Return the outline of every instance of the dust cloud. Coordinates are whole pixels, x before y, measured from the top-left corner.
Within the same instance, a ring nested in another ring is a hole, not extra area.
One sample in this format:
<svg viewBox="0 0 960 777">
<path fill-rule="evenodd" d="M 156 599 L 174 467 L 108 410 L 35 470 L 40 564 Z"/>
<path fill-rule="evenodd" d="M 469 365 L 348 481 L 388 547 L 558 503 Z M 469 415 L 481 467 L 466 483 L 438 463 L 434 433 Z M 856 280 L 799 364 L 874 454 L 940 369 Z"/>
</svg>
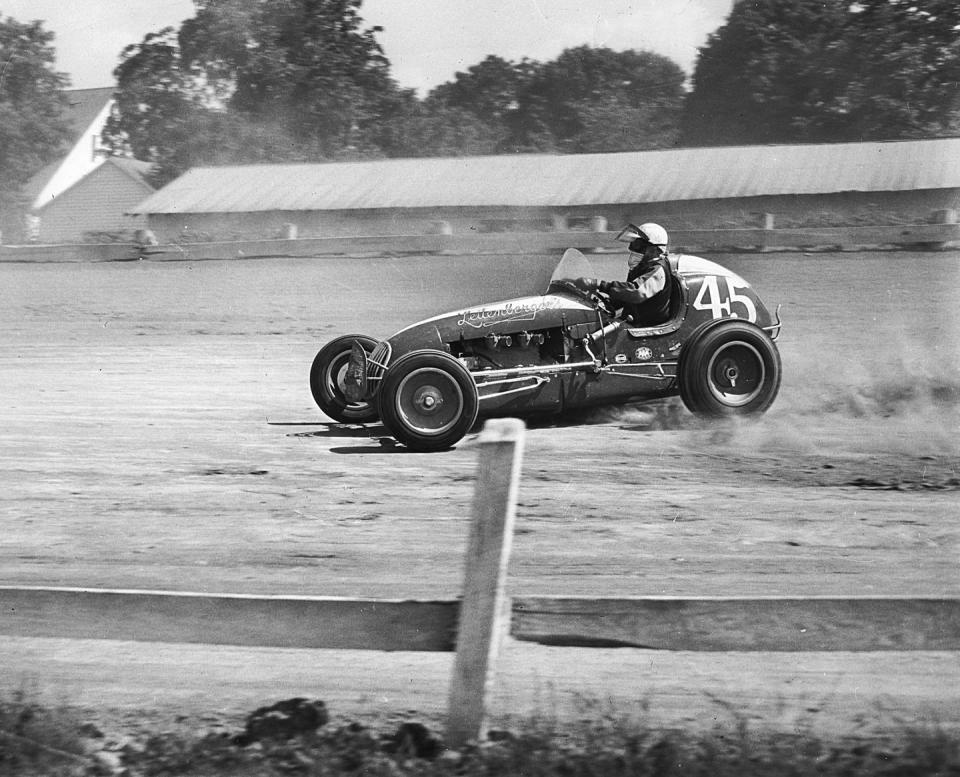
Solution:
<svg viewBox="0 0 960 777">
<path fill-rule="evenodd" d="M 911 456 L 959 456 L 960 448 L 960 359 L 946 357 L 946 351 L 956 349 L 957 339 L 925 344 L 901 339 L 876 346 L 868 353 L 822 347 L 798 353 L 788 350 L 783 360 L 783 380 L 779 395 L 770 410 L 762 417 L 709 420 L 689 414 L 678 397 L 644 405 L 597 410 L 589 419 L 594 422 L 614 422 L 637 431 L 686 431 L 692 447 L 701 448 L 707 441 L 713 449 L 719 445 L 738 452 L 791 452 L 808 455 L 837 453 L 852 454 L 901 454 Z"/>
</svg>

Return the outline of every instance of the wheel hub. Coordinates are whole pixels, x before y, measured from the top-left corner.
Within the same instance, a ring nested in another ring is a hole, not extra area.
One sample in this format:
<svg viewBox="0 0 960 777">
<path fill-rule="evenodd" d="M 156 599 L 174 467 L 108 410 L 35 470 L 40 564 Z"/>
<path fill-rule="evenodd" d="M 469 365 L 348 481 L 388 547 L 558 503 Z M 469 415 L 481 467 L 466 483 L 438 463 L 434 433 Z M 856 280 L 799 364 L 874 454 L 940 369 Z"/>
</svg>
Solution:
<svg viewBox="0 0 960 777">
<path fill-rule="evenodd" d="M 711 359 L 707 369 L 708 379 L 708 387 L 711 393 L 728 407 L 744 407 L 762 392 L 766 373 L 763 357 L 751 343 L 743 341 L 732 341 L 721 346 Z"/>
<path fill-rule="evenodd" d="M 442 395 L 436 387 L 432 386 L 423 386 L 416 390 L 412 399 L 413 404 L 420 412 L 428 415 L 437 412 L 442 406 L 444 401 Z"/>
<path fill-rule="evenodd" d="M 730 387 L 736 387 L 740 372 L 738 366 L 734 363 L 729 361 L 721 365 L 720 370 L 720 374 L 723 380 L 725 380 Z"/>
</svg>

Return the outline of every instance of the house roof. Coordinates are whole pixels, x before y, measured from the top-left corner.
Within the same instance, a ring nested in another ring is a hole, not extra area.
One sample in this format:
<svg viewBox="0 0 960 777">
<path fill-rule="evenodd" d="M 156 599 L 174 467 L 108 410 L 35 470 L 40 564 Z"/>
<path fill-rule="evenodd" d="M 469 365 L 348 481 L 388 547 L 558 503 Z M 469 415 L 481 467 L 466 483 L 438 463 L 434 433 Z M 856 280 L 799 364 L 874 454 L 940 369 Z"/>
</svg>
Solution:
<svg viewBox="0 0 960 777">
<path fill-rule="evenodd" d="M 114 156 L 110 156 L 105 160 L 105 164 L 111 164 L 115 166 L 130 177 L 152 190 L 153 188 L 147 177 L 152 167 L 151 163 L 131 158 Z"/>
<path fill-rule="evenodd" d="M 95 175 L 102 175 L 105 168 L 114 167 L 132 179 L 143 187 L 146 193 L 153 192 L 154 188 L 146 177 L 152 167 L 151 163 L 131 158 L 111 156 L 104 159 L 102 163 L 78 180 L 65 190 L 59 194 L 57 198 L 46 203 L 37 211 L 41 213 L 46 209 L 50 207 L 67 193 Z"/>
<path fill-rule="evenodd" d="M 34 175 L 24 187 L 23 192 L 31 202 L 37 197 L 60 167 L 66 154 L 76 145 L 109 101 L 113 99 L 115 87 L 72 90 L 66 90 L 67 104 L 62 116 L 71 130 L 71 135 L 65 142 L 61 156 L 48 164 Z"/>
<path fill-rule="evenodd" d="M 74 141 L 86 131 L 103 108 L 106 103 L 113 99 L 116 87 L 105 87 L 103 88 L 94 88 L 69 90 L 65 93 L 68 99 L 68 107 L 63 117 L 68 120 L 74 132 Z"/>
<path fill-rule="evenodd" d="M 196 213 L 446 207 L 521 206 L 558 207 L 578 205 L 655 202 L 787 194 L 960 188 L 960 138 L 913 141 L 697 148 L 586 155 L 532 155 L 399 159 L 341 163 L 195 167 L 149 197 L 135 208 L 137 213 Z"/>
</svg>

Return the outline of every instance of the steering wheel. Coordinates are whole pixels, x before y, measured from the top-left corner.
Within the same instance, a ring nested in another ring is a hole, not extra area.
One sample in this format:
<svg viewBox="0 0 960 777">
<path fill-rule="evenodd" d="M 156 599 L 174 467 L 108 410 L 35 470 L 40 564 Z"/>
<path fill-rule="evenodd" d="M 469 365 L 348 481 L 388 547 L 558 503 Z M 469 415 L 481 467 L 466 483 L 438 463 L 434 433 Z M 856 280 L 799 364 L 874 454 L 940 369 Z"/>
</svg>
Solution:
<svg viewBox="0 0 960 777">
<path fill-rule="evenodd" d="M 574 294 L 579 297 L 587 300 L 596 306 L 603 312 L 612 317 L 616 315 L 616 310 L 606 295 L 598 290 L 588 291 L 578 286 L 570 280 L 566 279 L 555 280 L 553 285 Z"/>
<path fill-rule="evenodd" d="M 554 285 L 564 290 L 572 293 L 580 297 L 589 297 L 591 293 L 578 286 L 573 281 L 566 279 L 561 279 L 553 282 Z"/>
<path fill-rule="evenodd" d="M 598 291 L 587 292 L 587 295 L 592 302 L 603 312 L 612 317 L 616 317 L 616 310 L 609 297 L 602 292 Z"/>
</svg>

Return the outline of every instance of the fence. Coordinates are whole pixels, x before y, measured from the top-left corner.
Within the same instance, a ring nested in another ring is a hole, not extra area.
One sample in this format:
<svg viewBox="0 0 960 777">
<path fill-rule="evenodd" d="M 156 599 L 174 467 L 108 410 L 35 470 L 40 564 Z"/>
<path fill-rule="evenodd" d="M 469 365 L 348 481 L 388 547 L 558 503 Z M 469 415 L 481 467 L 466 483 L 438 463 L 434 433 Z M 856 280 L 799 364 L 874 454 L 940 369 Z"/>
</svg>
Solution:
<svg viewBox="0 0 960 777">
<path fill-rule="evenodd" d="M 457 235 L 448 234 L 253 240 L 227 242 L 144 245 L 129 243 L 0 246 L 0 261 L 43 262 L 127 261 L 144 258 L 156 261 L 189 261 L 246 258 L 401 253 L 542 253 L 574 248 L 585 250 L 627 250 L 614 241 L 614 231 L 567 231 Z M 953 211 L 944 211 L 940 223 L 910 225 L 797 228 L 774 228 L 770 218 L 763 228 L 670 230 L 672 246 L 677 251 L 708 251 L 757 250 L 821 247 L 847 249 L 863 247 L 895 246 L 901 248 L 943 248 L 960 242 L 960 226 Z"/>
<path fill-rule="evenodd" d="M 554 646 L 621 647 L 692 651 L 960 651 L 960 597 L 665 597 L 619 598 L 515 597 L 505 608 L 504 583 L 510 550 L 524 436 L 524 424 L 513 419 L 489 420 L 479 438 L 480 454 L 461 600 L 430 601 L 246 595 L 11 586 L 0 586 L 0 634 L 33 637 L 128 640 L 268 647 L 402 651 L 456 651 L 448 705 L 446 741 L 455 746 L 480 736 L 483 726 L 485 692 L 502 636 Z"/>
</svg>

